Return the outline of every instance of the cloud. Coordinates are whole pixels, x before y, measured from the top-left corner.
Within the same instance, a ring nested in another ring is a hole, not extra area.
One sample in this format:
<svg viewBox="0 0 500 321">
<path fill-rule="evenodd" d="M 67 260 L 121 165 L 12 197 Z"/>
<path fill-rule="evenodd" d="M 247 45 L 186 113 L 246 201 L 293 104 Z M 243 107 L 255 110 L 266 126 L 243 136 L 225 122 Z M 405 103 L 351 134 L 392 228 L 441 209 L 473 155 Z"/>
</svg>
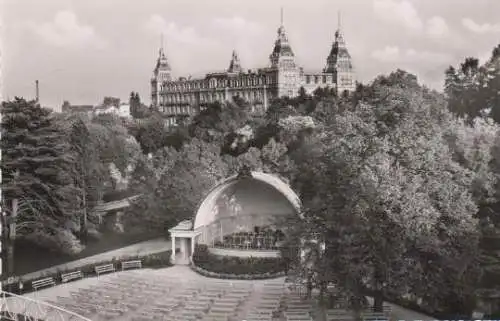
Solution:
<svg viewBox="0 0 500 321">
<path fill-rule="evenodd" d="M 402 25 L 411 30 L 418 31 L 423 30 L 424 24 L 418 13 L 416 9 L 410 1 L 404 0 L 401 1 L 397 0 L 374 0 L 373 7 L 375 15 L 381 18 L 386 21 L 396 24 Z"/>
<path fill-rule="evenodd" d="M 40 25 L 32 23 L 28 25 L 32 30 L 46 42 L 57 47 L 78 47 L 90 45 L 101 47 L 105 45 L 105 41 L 97 35 L 93 27 L 88 25 L 82 24 L 78 21 L 77 16 L 72 11 L 59 11 L 55 16 L 53 21 L 44 23 Z"/>
<path fill-rule="evenodd" d="M 179 25 L 172 21 L 168 22 L 161 16 L 157 14 L 153 14 L 146 23 L 145 26 L 146 29 L 154 33 L 163 34 L 168 42 L 173 42 L 191 45 L 208 46 L 214 44 L 213 40 L 203 36 L 199 35 L 197 31 L 192 27 L 183 27 Z"/>
<path fill-rule="evenodd" d="M 239 16 L 234 16 L 230 18 L 228 17 L 222 17 L 216 18 L 212 21 L 212 25 L 217 28 L 226 30 L 231 32 L 235 34 L 239 34 L 243 33 L 246 35 L 256 35 L 262 32 L 262 28 L 257 22 L 249 21 Z"/>
<path fill-rule="evenodd" d="M 492 33 L 500 33 L 500 23 L 494 24 L 487 23 L 479 24 L 477 23 L 473 20 L 469 18 L 463 18 L 462 21 L 462 25 L 469 30 L 475 33 L 481 34 Z"/>
<path fill-rule="evenodd" d="M 385 21 L 393 24 L 405 27 L 405 28 L 418 34 L 426 35 L 432 38 L 441 39 L 450 35 L 450 31 L 448 25 L 443 17 L 438 16 L 434 16 L 426 21 L 421 18 L 417 10 L 411 2 L 407 0 L 374 0 L 373 5 L 373 9 L 376 16 Z"/>
<path fill-rule="evenodd" d="M 426 30 L 427 34 L 431 37 L 434 38 L 438 38 L 438 39 L 447 37 L 450 33 L 450 31 L 445 19 L 439 16 L 434 16 L 427 21 Z"/>
<path fill-rule="evenodd" d="M 448 54 L 436 52 L 426 51 L 418 51 L 414 49 L 410 49 L 402 50 L 397 46 L 386 46 L 385 48 L 381 49 L 374 50 L 371 55 L 371 57 L 381 62 L 390 63 L 402 63 L 404 64 L 408 63 L 412 64 L 415 63 L 424 63 L 441 64 L 449 62 L 451 60 L 451 56 Z"/>
</svg>

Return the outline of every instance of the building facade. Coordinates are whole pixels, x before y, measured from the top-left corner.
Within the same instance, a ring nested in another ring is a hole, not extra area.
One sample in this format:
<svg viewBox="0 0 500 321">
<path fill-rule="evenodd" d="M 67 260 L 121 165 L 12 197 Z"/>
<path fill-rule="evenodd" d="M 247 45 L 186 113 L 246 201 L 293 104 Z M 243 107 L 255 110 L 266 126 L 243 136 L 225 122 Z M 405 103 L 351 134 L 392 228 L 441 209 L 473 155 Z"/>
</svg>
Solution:
<svg viewBox="0 0 500 321">
<path fill-rule="evenodd" d="M 236 51 L 233 51 L 228 69 L 222 72 L 208 74 L 202 78 L 193 79 L 181 78 L 174 80 L 172 76 L 172 70 L 163 49 L 161 47 L 151 82 L 151 92 L 152 106 L 160 111 L 174 123 L 176 118 L 180 116 L 191 116 L 196 114 L 208 104 L 215 102 L 230 101 L 236 96 L 249 102 L 255 112 L 267 110 L 271 99 L 283 97 L 294 97 L 298 95 L 302 86 L 309 95 L 319 87 L 328 87 L 333 88 L 339 93 L 355 90 L 355 77 L 351 59 L 339 24 L 333 43 L 324 68 L 321 72 L 308 72 L 296 64 L 295 57 L 282 22 L 270 57 L 270 66 L 253 70 L 244 70 L 237 55 Z"/>
</svg>

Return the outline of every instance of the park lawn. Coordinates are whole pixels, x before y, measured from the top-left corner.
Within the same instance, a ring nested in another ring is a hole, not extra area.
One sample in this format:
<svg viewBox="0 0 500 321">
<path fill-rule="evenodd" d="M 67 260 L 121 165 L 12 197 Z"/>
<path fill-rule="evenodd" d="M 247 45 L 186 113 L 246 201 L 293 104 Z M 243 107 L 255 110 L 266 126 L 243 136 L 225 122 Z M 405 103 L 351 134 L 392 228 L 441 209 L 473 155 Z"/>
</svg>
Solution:
<svg viewBox="0 0 500 321">
<path fill-rule="evenodd" d="M 77 255 L 72 256 L 50 251 L 35 244 L 21 240 L 17 241 L 15 245 L 14 256 L 15 267 L 14 267 L 15 275 L 22 275 L 44 269 L 56 265 L 67 263 L 76 260 L 117 249 L 155 238 L 160 237 L 159 235 L 145 234 L 118 233 L 110 232 L 102 235 L 100 241 L 89 241 L 85 249 Z"/>
</svg>

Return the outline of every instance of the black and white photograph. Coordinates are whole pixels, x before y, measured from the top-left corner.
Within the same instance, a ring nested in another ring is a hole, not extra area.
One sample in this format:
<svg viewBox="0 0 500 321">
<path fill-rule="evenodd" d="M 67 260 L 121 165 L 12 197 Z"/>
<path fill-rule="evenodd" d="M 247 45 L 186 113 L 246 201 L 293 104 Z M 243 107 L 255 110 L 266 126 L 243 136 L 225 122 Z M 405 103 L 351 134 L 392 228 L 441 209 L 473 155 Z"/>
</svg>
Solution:
<svg viewBox="0 0 500 321">
<path fill-rule="evenodd" d="M 500 318 L 500 0 L 0 0 L 0 321 L 374 321 L 495 320 Z"/>
</svg>

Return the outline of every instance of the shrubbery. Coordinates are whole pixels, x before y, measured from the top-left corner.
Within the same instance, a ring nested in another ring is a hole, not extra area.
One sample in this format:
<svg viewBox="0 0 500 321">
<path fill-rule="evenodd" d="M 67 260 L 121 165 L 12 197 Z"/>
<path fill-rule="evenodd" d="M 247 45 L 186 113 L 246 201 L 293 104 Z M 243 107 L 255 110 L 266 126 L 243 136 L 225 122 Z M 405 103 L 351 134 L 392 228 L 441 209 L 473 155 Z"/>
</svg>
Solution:
<svg viewBox="0 0 500 321">
<path fill-rule="evenodd" d="M 268 278 L 274 276 L 281 275 L 285 269 L 285 261 L 281 258 L 262 258 L 250 257 L 246 258 L 240 257 L 220 256 L 210 253 L 206 245 L 198 244 L 195 249 L 193 257 L 193 262 L 195 266 L 209 272 L 217 274 L 219 274 L 224 278 L 233 278 L 228 275 L 240 276 L 247 275 L 249 276 L 264 275 Z"/>
</svg>

